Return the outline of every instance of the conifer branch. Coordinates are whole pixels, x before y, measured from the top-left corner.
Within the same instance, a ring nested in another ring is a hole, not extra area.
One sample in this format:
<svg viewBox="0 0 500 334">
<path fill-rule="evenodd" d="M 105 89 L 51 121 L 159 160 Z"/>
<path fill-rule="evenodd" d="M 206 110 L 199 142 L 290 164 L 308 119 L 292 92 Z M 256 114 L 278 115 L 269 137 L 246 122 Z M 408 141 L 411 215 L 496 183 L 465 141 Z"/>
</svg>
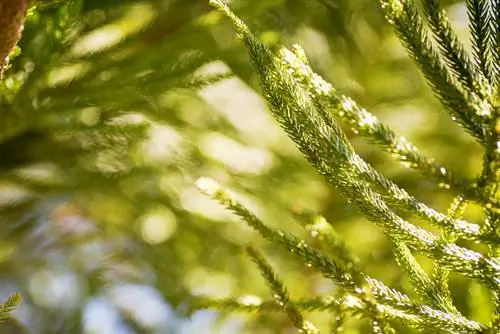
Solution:
<svg viewBox="0 0 500 334">
<path fill-rule="evenodd" d="M 493 212 L 486 208 L 485 211 L 486 219 L 483 228 L 485 234 L 496 235 L 500 234 L 499 227 L 500 229 L 500 216 L 497 212 Z M 496 289 L 491 291 L 494 307 L 492 319 L 492 327 L 497 328 L 500 324 L 500 289 Z M 488 250 L 488 255 L 491 257 L 495 257 L 499 258 L 500 254 L 500 245 L 489 245 Z M 496 181 L 497 188 L 499 185 L 498 181 Z"/>
<path fill-rule="evenodd" d="M 485 257 L 479 253 L 458 246 L 452 243 L 443 242 L 430 233 L 425 230 L 415 226 L 400 218 L 390 210 L 380 196 L 372 191 L 368 188 L 362 186 L 357 182 L 352 181 L 348 186 L 342 187 L 343 192 L 354 202 L 358 204 L 358 206 L 368 219 L 382 227 L 388 236 L 403 241 L 415 249 L 423 252 L 443 266 L 472 278 L 478 279 L 486 284 L 494 290 L 498 289 L 500 282 L 500 259 Z M 348 176 L 340 174 L 339 177 L 343 179 Z"/>
<path fill-rule="evenodd" d="M 276 301 L 286 313 L 293 324 L 298 328 L 300 332 L 309 334 L 318 333 L 320 332 L 309 322 L 304 320 L 300 312 L 290 301 L 288 293 L 281 281 L 280 281 L 271 267 L 258 251 L 251 247 L 247 247 L 247 252 L 252 259 L 258 266 L 262 275 L 272 290 Z"/>
<path fill-rule="evenodd" d="M 260 78 L 263 91 L 274 115 L 299 148 L 317 170 L 340 189 L 348 199 L 356 203 L 367 218 L 383 228 L 386 234 L 405 242 L 410 246 L 425 253 L 444 265 L 473 278 L 477 278 L 497 290 L 500 280 L 500 260 L 484 257 L 480 254 L 453 244 L 440 243 L 436 236 L 403 220 L 391 211 L 381 196 L 370 189 L 366 183 L 358 179 L 352 171 L 360 164 L 360 160 L 342 161 L 349 149 L 345 136 L 338 127 L 330 127 L 325 124 L 324 120 L 315 116 L 314 106 L 304 93 L 284 70 L 279 71 L 279 64 L 270 51 L 250 33 L 246 25 L 231 12 L 228 7 L 217 1 L 215 2 L 226 15 L 232 19 L 249 50 L 251 59 Z"/>
<path fill-rule="evenodd" d="M 220 311 L 241 312 L 267 312 L 271 311 L 278 312 L 282 310 L 282 306 L 278 304 L 275 299 L 265 300 L 261 300 L 261 298 L 254 296 L 244 296 L 238 299 L 234 298 L 219 299 L 199 298 L 193 301 L 192 309 L 201 309 L 212 308 Z M 304 311 L 307 309 L 302 308 L 300 302 L 292 302 L 294 306 L 299 308 Z"/>
<path fill-rule="evenodd" d="M 21 304 L 22 300 L 22 296 L 18 293 L 14 293 L 13 295 L 9 296 L 7 300 L 1 304 L 0 305 L 0 323 L 4 321 L 17 306 Z"/>
<path fill-rule="evenodd" d="M 372 333 L 377 334 L 396 334 L 395 330 L 390 326 L 386 318 L 387 317 L 380 317 L 377 319 L 371 319 L 370 322 Z"/>
<path fill-rule="evenodd" d="M 37 14 L 37 18 L 35 28 L 39 28 L 38 39 L 46 41 L 44 43 L 53 45 L 53 48 L 48 48 L 41 50 L 37 50 L 36 57 L 29 60 L 33 62 L 34 71 L 25 73 L 21 76 L 17 75 L 10 78 L 16 83 L 7 85 L 2 81 L 0 84 L 0 116 L 1 120 L 0 125 L 0 144 L 22 133 L 28 129 L 38 126 L 43 117 L 47 117 L 47 113 L 43 112 L 33 112 L 40 107 L 39 93 L 42 87 L 46 86 L 47 74 L 53 64 L 58 60 L 61 55 L 59 52 L 55 53 L 53 49 L 57 47 L 67 51 L 67 44 L 68 32 L 74 26 L 78 14 L 81 10 L 81 0 L 75 0 L 73 1 L 67 1 L 59 6 L 55 12 L 51 14 L 51 17 Z M 57 114 L 52 109 L 50 111 L 52 115 Z M 67 18 L 71 15 L 71 19 Z"/>
<path fill-rule="evenodd" d="M 414 315 L 414 308 L 406 312 L 395 307 L 387 305 L 381 300 L 378 307 L 383 315 L 406 325 L 411 328 L 433 330 L 441 333 L 468 333 L 484 333 L 486 328 L 482 325 L 476 322 L 467 320 L 460 317 L 450 317 L 447 320 L 447 314 L 427 308 L 423 306 L 419 306 L 421 315 Z M 224 299 L 210 299 L 204 298 L 197 301 L 196 308 L 211 308 L 222 311 L 241 312 L 258 312 L 262 313 L 272 311 L 276 312 L 281 310 L 281 306 L 274 300 L 260 300 L 256 298 L 248 298 L 245 297 L 237 299 L 232 298 Z M 327 297 L 321 297 L 309 299 L 303 299 L 290 302 L 298 309 L 304 311 L 334 311 L 341 309 L 343 313 L 351 312 L 356 315 L 363 312 L 362 300 L 352 295 L 348 295 L 341 299 L 335 299 Z"/>
<path fill-rule="evenodd" d="M 264 238 L 275 244 L 279 244 L 285 247 L 291 252 L 300 257 L 306 262 L 314 266 L 328 278 L 340 285 L 346 288 L 352 289 L 355 285 L 354 278 L 344 270 L 328 256 L 314 249 L 308 245 L 302 240 L 284 232 L 279 230 L 274 230 L 265 225 L 264 223 L 233 198 L 217 184 L 213 179 L 201 178 L 197 182 L 198 188 L 207 195 L 216 200 L 229 210 L 233 212 L 244 220 L 247 224 L 258 232 Z"/>
<path fill-rule="evenodd" d="M 326 172 L 328 165 L 350 170 L 346 173 L 351 175 L 350 179 L 356 179 L 360 178 L 377 185 L 387 194 L 383 198 L 392 204 L 405 209 L 452 233 L 456 233 L 461 237 L 471 240 L 483 239 L 479 232 L 479 226 L 460 220 L 453 220 L 417 201 L 417 200 L 373 168 L 356 154 L 331 115 L 322 105 L 316 104 L 316 108 L 310 103 L 300 116 L 300 122 L 304 122 L 307 117 L 315 129 L 326 129 L 310 136 L 313 138 L 323 138 L 325 142 L 331 142 L 329 152 L 333 151 L 337 153 L 335 159 L 331 159 L 328 163 L 322 164 L 317 170 L 335 183 L 331 178 L 339 172 L 335 171 Z M 307 65 L 303 63 L 297 63 L 298 58 L 284 48 L 281 53 L 279 63 L 294 64 L 289 66 L 303 73 L 307 73 Z M 310 145 L 320 146 L 316 143 L 303 143 L 304 149 L 310 153 L 305 153 L 307 157 L 315 156 L 312 160 L 313 165 L 317 165 L 317 161 L 330 154 L 323 155 L 314 151 L 322 148 L 305 148 Z M 315 77 L 306 85 L 310 87 L 316 84 L 319 92 L 330 92 L 334 89 L 328 83 L 321 81 L 319 77 Z M 290 131 L 290 136 L 297 142 L 304 142 L 304 139 L 296 135 L 302 131 L 309 131 L 309 127 L 301 131 L 297 125 L 296 131 Z M 279 72 L 281 81 L 287 76 L 289 71 L 282 70 L 278 66 L 275 70 Z M 313 119 L 316 110 L 320 113 L 323 119 Z M 267 90 L 271 91 L 272 82 L 267 82 Z M 496 241 L 485 238 L 485 242 L 491 243 Z M 354 102 L 350 101 L 349 106 L 354 106 Z M 284 121 L 298 122 L 298 120 L 289 120 Z M 285 131 L 289 125 L 284 124 Z M 288 91 L 281 92 L 286 95 Z M 278 87 L 284 87 L 285 83 Z M 294 113 L 291 118 L 298 114 Z M 301 92 L 296 92 L 298 96 Z"/>
<path fill-rule="evenodd" d="M 349 123 L 362 134 L 374 137 L 376 141 L 387 147 L 387 150 L 398 155 L 404 163 L 408 163 L 412 166 L 437 177 L 446 186 L 454 185 L 461 194 L 466 188 L 463 181 L 458 181 L 442 166 L 436 164 L 424 156 L 409 142 L 405 138 L 397 136 L 389 127 L 379 122 L 376 117 L 360 107 L 348 97 L 338 97 L 333 87 L 312 71 L 308 64 L 304 53 L 300 47 L 294 46 L 294 53 L 282 48 L 280 58 L 287 71 L 307 88 L 311 99 L 315 102 L 316 108 L 323 116 L 324 120 L 330 127 L 337 128 L 333 116 L 324 109 L 327 108 L 333 111 L 342 118 L 346 118 Z M 457 233 L 460 237 L 471 240 L 481 239 L 487 243 L 496 243 L 496 240 L 490 240 L 479 235 L 479 226 L 460 220 L 453 219 L 437 212 L 418 201 L 370 166 L 359 157 L 345 140 L 345 150 L 337 152 L 344 160 L 351 161 L 359 176 L 370 182 L 377 184 L 388 193 L 384 198 L 392 204 L 403 208 L 452 233 Z M 335 132 L 340 133 L 340 129 Z"/>
<path fill-rule="evenodd" d="M 463 331 L 463 327 L 479 329 L 483 327 L 479 324 L 468 320 L 460 316 L 442 312 L 428 306 L 414 303 L 405 295 L 393 289 L 374 279 L 360 274 L 352 275 L 342 264 L 335 261 L 321 252 L 308 245 L 305 241 L 282 231 L 269 228 L 258 218 L 250 212 L 227 192 L 211 179 L 202 178 L 197 181 L 198 188 L 206 194 L 216 200 L 244 220 L 248 225 L 256 230 L 266 239 L 275 244 L 279 244 L 284 247 L 323 274 L 323 276 L 330 279 L 343 288 L 354 294 L 361 304 L 360 308 L 368 311 L 368 316 L 373 319 L 378 319 L 380 308 L 373 309 L 374 304 L 378 305 L 382 304 L 388 307 L 384 312 L 392 312 L 394 317 L 401 312 L 411 314 L 413 321 L 405 323 L 412 327 L 431 324 L 437 328 L 444 328 L 455 325 Z M 448 256 L 446 260 L 447 265 L 453 262 L 465 263 L 465 257 L 452 261 L 447 253 L 438 256 Z M 484 276 L 483 271 L 475 276 Z M 470 255 L 465 250 L 461 249 L 465 254 Z M 470 271 L 468 275 L 472 277 Z M 368 297 L 372 295 L 374 299 Z M 482 270 L 477 268 L 473 270 Z"/>
<path fill-rule="evenodd" d="M 430 85 L 443 104 L 448 108 L 454 120 L 456 120 L 473 136 L 480 142 L 484 142 L 486 137 L 486 132 L 485 125 L 491 112 L 486 105 L 481 105 L 477 103 L 481 101 L 478 96 L 474 94 L 466 94 L 454 81 L 449 71 L 443 63 L 437 52 L 429 40 L 424 28 L 423 23 L 418 13 L 414 0 L 380 0 L 382 7 L 386 10 L 388 22 L 393 26 L 397 35 L 414 59 Z"/>
<path fill-rule="evenodd" d="M 261 298 L 254 296 L 244 296 L 240 298 L 213 299 L 207 298 L 197 298 L 193 303 L 195 309 L 202 308 L 212 308 L 225 311 L 233 311 L 252 312 L 256 311 L 260 312 L 273 311 L 282 311 L 282 306 L 274 299 L 262 300 Z M 320 311 L 330 311 L 339 308 L 344 312 L 348 310 L 355 303 L 351 302 L 346 302 L 346 298 L 335 299 L 337 298 L 327 297 L 318 297 L 305 299 L 293 300 L 289 302 L 298 309 L 304 312 Z M 359 308 L 356 312 L 359 313 Z"/>
<path fill-rule="evenodd" d="M 500 122 L 500 118 L 497 116 L 492 125 L 492 132 L 486 145 L 483 160 L 483 169 L 477 183 L 478 190 L 482 192 L 484 196 L 493 199 L 500 199 L 500 150 L 498 146 L 500 144 L 496 122 Z M 500 212 L 496 208 L 486 205 L 484 208 L 486 219 L 484 224 L 482 233 L 485 235 L 496 236 L 500 236 Z M 489 254 L 496 257 L 500 256 L 500 243 L 487 245 L 489 246 Z M 500 310 L 500 303 L 499 305 L 499 312 Z"/>
<path fill-rule="evenodd" d="M 435 284 L 428 276 L 420 265 L 416 260 L 409 249 L 402 242 L 393 239 L 392 242 L 393 246 L 393 250 L 396 260 L 410 279 L 415 290 L 424 301 L 434 308 L 447 312 L 458 314 L 458 310 L 453 305 L 446 297 L 446 295 L 441 295 Z"/>
<path fill-rule="evenodd" d="M 447 333 L 483 333 L 486 327 L 474 321 L 470 321 L 460 316 L 449 315 L 443 312 L 435 310 L 424 305 L 414 303 L 406 296 L 377 283 L 373 285 L 375 297 L 377 301 L 377 307 L 385 317 L 400 321 L 409 327 L 417 329 L 424 329 Z M 212 308 L 222 311 L 259 312 L 280 311 L 283 307 L 275 300 L 262 300 L 256 297 L 246 296 L 241 298 L 217 299 L 202 298 L 195 301 L 195 308 Z M 340 309 L 344 316 L 348 311 L 354 314 L 363 314 L 363 303 L 361 299 L 352 294 L 348 294 L 342 298 L 338 299 L 330 297 L 320 297 L 290 301 L 291 305 L 304 312 L 319 311 L 331 311 L 336 312 Z"/>
<path fill-rule="evenodd" d="M 492 62 L 492 33 L 491 24 L 492 19 L 489 7 L 488 1 L 482 0 L 466 0 L 467 10 L 471 35 L 472 46 L 477 66 L 480 72 L 492 83 L 495 81 L 494 68 L 495 65 Z"/>
<path fill-rule="evenodd" d="M 391 318 L 410 327 L 426 330 L 433 329 L 441 332 L 480 333 L 487 329 L 483 325 L 463 318 L 452 304 L 446 280 L 431 280 L 414 259 L 410 249 L 423 253 L 435 261 L 436 268 L 444 273 L 450 269 L 486 284 L 494 294 L 498 293 L 500 284 L 500 258 L 489 257 L 454 244 L 455 239 L 439 238 L 433 234 L 402 219 L 389 206 L 395 206 L 419 215 L 441 227 L 454 238 L 459 237 L 494 245 L 498 243 L 494 235 L 481 232 L 476 224 L 464 226 L 453 210 L 449 210 L 449 215 L 440 214 L 422 204 L 374 169 L 357 155 L 333 117 L 326 110 L 326 103 L 317 96 L 335 95 L 335 91 L 320 78 L 310 69 L 304 55 L 296 51 L 293 61 L 286 61 L 290 53 L 285 50 L 277 57 L 252 35 L 244 23 L 236 17 L 226 5 L 219 1 L 211 1 L 214 5 L 232 20 L 248 49 L 253 64 L 259 77 L 263 92 L 274 116 L 312 165 L 341 191 L 348 200 L 354 202 L 365 216 L 380 227 L 395 244 L 397 259 L 407 272 L 422 296 L 431 306 L 415 303 L 404 295 L 364 275 L 352 266 L 352 259 L 340 243 L 320 233 L 322 240 L 332 241 L 334 258 L 314 249 L 298 238 L 269 228 L 217 185 L 206 180 L 201 180 L 202 188 L 213 197 L 242 218 L 268 240 L 286 247 L 324 275 L 343 287 L 357 303 L 359 309 L 371 319 L 373 330 L 377 332 L 392 332 L 386 321 Z M 388 16 L 403 41 L 413 54 L 427 78 L 444 101 L 461 118 L 461 122 L 484 144 L 486 134 L 486 125 L 491 113 L 474 92 L 467 95 L 452 77 L 426 37 L 413 1 L 393 1 L 383 2 L 388 10 Z M 457 54 L 447 60 L 452 62 L 462 61 L 460 53 L 456 49 Z M 447 38 L 453 46 L 454 38 L 442 33 L 443 40 Z M 456 63 L 454 75 L 465 74 L 458 70 L 460 64 Z M 476 83 L 474 79 L 460 82 Z M 334 102 L 329 104 L 339 104 L 340 98 Z M 442 22 L 437 28 L 447 26 Z M 464 114 L 464 106 L 469 108 Z"/>
<path fill-rule="evenodd" d="M 397 240 L 392 239 L 395 246 L 395 252 L 396 258 L 400 263 L 414 284 L 415 289 L 419 291 L 424 300 L 432 306 L 441 311 L 454 313 L 456 315 L 461 316 L 452 303 L 451 299 L 446 299 L 444 295 L 440 295 L 440 292 L 421 267 L 416 261 L 409 249 Z M 313 223 L 305 225 L 306 229 L 309 230 L 314 239 L 319 241 L 344 267 L 352 268 L 352 274 L 361 276 L 361 270 L 355 265 L 357 261 L 352 256 L 346 245 L 338 237 L 336 238 L 332 228 L 323 217 L 317 216 L 313 218 Z M 414 309 L 419 308 L 407 305 L 410 301 L 407 297 L 403 297 L 397 292 L 394 292 L 385 294 L 395 296 L 392 301 L 397 300 L 395 303 L 390 303 L 391 307 L 401 307 L 401 301 L 404 300 L 408 302 L 406 306 L 401 310 L 412 312 L 419 312 Z M 382 286 L 381 283 L 371 278 L 367 278 L 369 282 L 373 282 L 377 286 Z M 386 292 L 391 290 L 385 286 Z M 301 213 L 301 216 L 307 216 L 307 214 Z"/>
<path fill-rule="evenodd" d="M 347 318 L 349 311 L 343 308 L 342 301 L 348 296 L 345 290 L 338 289 L 340 290 L 331 298 L 335 303 L 333 303 L 333 307 L 330 311 L 332 315 L 330 325 L 330 332 L 333 334 L 340 334 L 344 333 L 344 328 Z"/>
<path fill-rule="evenodd" d="M 500 95 L 500 0 L 491 0 L 489 1 L 492 18 L 493 34 L 492 42 L 493 46 L 492 47 L 494 82 L 497 88 L 497 95 Z"/>
<path fill-rule="evenodd" d="M 445 305 L 453 305 L 449 288 L 448 284 L 449 274 L 450 271 L 437 263 L 438 262 L 434 261 L 434 270 L 432 279 L 437 290 L 440 296 L 444 301 Z M 448 216 L 455 218 L 460 218 L 463 214 L 467 205 L 467 201 L 461 196 L 457 196 L 453 201 L 450 206 L 447 212 Z M 443 242 L 455 242 L 457 238 L 445 232 L 441 234 L 441 238 Z M 449 310 L 453 311 L 454 307 Z"/>
<path fill-rule="evenodd" d="M 480 1 L 468 0 L 467 5 L 471 29 L 473 47 L 478 57 L 478 63 L 490 71 L 490 81 L 493 86 L 493 96 L 492 100 L 495 107 L 493 111 L 493 117 L 488 127 L 489 135 L 484 146 L 483 167 L 481 174 L 478 178 L 477 185 L 478 189 L 485 196 L 494 199 L 500 199 L 500 151 L 499 147 L 500 121 L 500 10 L 500 0 Z M 500 236 L 500 211 L 487 205 L 483 208 L 486 216 L 482 234 Z M 500 291 L 496 290 L 492 291 L 494 310 L 492 323 L 495 327 L 500 325 Z M 495 257 L 500 257 L 500 245 L 489 245 L 488 256 Z"/>
<path fill-rule="evenodd" d="M 294 45 L 291 52 L 283 50 L 283 59 L 285 67 L 292 71 L 292 75 L 306 87 L 312 99 L 327 106 L 334 115 L 353 127 L 357 132 L 379 145 L 385 150 L 390 153 L 392 158 L 398 160 L 406 167 L 411 167 L 424 174 L 436 179 L 440 186 L 449 187 L 458 192 L 467 192 L 468 185 L 471 181 L 458 180 L 447 168 L 422 154 L 407 138 L 400 136 L 393 132 L 387 124 L 381 123 L 377 117 L 360 106 L 349 97 L 339 94 L 334 87 L 313 71 L 309 65 L 303 49 L 299 45 Z"/>
<path fill-rule="evenodd" d="M 434 309 L 426 305 L 413 302 L 408 296 L 386 286 L 381 282 L 367 276 L 367 281 L 374 296 L 381 296 L 379 300 L 385 307 L 389 307 L 400 312 L 405 312 L 402 314 L 412 315 L 411 322 L 413 323 L 412 327 L 416 327 L 421 329 L 425 329 L 427 325 L 432 325 L 434 328 L 447 333 L 452 330 L 461 333 L 482 333 L 487 327 L 477 322 L 469 320 L 459 314 L 449 313 Z"/>
<path fill-rule="evenodd" d="M 302 225 L 323 250 L 335 258 L 337 262 L 341 263 L 344 268 L 349 271 L 349 273 L 355 277 L 362 275 L 359 266 L 358 267 L 359 260 L 355 258 L 343 240 L 338 236 L 333 227 L 324 217 L 304 212 L 295 212 L 302 219 L 298 219 Z M 360 277 L 354 280 L 356 281 L 360 281 Z"/>
<path fill-rule="evenodd" d="M 423 8 L 434 36 L 441 50 L 442 57 L 444 57 L 456 80 L 458 80 L 466 91 L 473 92 L 484 99 L 486 94 L 481 86 L 487 79 L 481 74 L 477 72 L 474 64 L 467 53 L 453 30 L 445 12 L 440 6 L 438 0 L 423 0 Z"/>
</svg>

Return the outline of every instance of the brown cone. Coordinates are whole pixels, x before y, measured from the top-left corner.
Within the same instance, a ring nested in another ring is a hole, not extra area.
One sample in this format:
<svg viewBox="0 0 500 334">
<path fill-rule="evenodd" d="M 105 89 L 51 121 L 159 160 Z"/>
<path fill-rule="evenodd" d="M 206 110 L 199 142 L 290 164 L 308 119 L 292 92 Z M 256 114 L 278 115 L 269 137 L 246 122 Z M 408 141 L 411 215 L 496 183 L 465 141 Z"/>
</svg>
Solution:
<svg viewBox="0 0 500 334">
<path fill-rule="evenodd" d="M 28 0 L 0 0 L 0 72 L 3 68 L 6 58 L 20 39 L 25 19 L 28 6 Z"/>
</svg>

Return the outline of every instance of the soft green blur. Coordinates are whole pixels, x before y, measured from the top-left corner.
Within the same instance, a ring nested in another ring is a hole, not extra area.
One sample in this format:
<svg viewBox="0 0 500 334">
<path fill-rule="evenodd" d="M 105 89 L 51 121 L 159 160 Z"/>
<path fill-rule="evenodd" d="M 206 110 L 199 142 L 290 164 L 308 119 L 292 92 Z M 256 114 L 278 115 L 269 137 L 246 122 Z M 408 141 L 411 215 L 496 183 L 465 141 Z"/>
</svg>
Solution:
<svg viewBox="0 0 500 334">
<path fill-rule="evenodd" d="M 83 1 L 82 17 L 64 19 L 78 21 L 74 39 L 60 47 L 40 40 L 42 16 L 54 15 L 51 10 L 34 14 L 28 22 L 20 47 L 23 53 L 12 61 L 11 73 L 21 73 L 43 53 L 46 59 L 42 83 L 6 76 L 6 85 L 25 87 L 16 105 L 31 112 L 35 101 L 40 104 L 40 123 L 0 146 L 0 236 L 0 298 L 18 290 L 26 299 L 14 316 L 25 328 L 18 333 L 292 333 L 294 328 L 283 314 L 229 314 L 192 310 L 192 300 L 198 296 L 270 299 L 271 294 L 256 268 L 244 253 L 244 245 L 254 245 L 268 256 L 294 298 L 333 294 L 335 286 L 288 253 L 264 241 L 241 221 L 202 194 L 193 185 L 200 176 L 210 176 L 242 197 L 244 203 L 268 224 L 308 238 L 295 213 L 305 211 L 324 216 L 345 239 L 367 273 L 413 296 L 408 282 L 394 261 L 387 238 L 310 167 L 267 111 L 244 48 L 230 23 L 208 6 L 208 0 L 93 1 Z M 456 174 L 474 178 L 481 168 L 481 149 L 451 121 L 388 26 L 374 0 L 232 0 L 231 6 L 262 40 L 272 45 L 302 45 L 315 69 L 341 91 L 355 99 Z M 453 196 L 416 172 L 405 168 L 345 127 L 347 134 L 362 156 L 389 177 L 435 209 L 445 211 Z M 481 286 L 453 274 L 450 287 L 458 308 L 474 320 L 488 321 L 487 297 Z M 468 38 L 464 4 L 447 1 L 450 16 L 461 37 Z M 325 313 L 306 314 L 325 333 L 333 314 Z M 350 320 L 345 333 L 369 333 L 369 329 L 362 321 Z M 481 223 L 481 208 L 471 207 L 465 215 L 472 222 Z M 198 79 L 222 73 L 208 87 Z M 432 264 L 422 259 L 425 268 L 432 270 Z M 16 333 L 11 329 L 0 329 L 0 333 Z"/>
</svg>

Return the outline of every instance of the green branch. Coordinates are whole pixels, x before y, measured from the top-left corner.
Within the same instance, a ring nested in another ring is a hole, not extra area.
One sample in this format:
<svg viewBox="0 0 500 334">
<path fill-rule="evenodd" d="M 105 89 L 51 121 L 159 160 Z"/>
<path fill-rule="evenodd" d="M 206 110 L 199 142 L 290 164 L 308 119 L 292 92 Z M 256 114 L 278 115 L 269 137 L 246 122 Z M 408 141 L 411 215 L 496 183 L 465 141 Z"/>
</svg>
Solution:
<svg viewBox="0 0 500 334">
<path fill-rule="evenodd" d="M 424 29 L 423 23 L 418 13 L 414 0 L 380 0 L 382 6 L 385 10 L 387 14 L 387 18 L 405 47 L 414 59 L 430 85 L 440 100 L 449 110 L 454 120 L 458 121 L 461 126 L 482 143 L 485 141 L 486 133 L 485 125 L 489 117 L 491 117 L 491 110 L 479 104 L 480 98 L 474 94 L 468 94 L 463 91 L 452 78 L 451 74 L 442 61 L 434 47 L 430 42 Z"/>
<path fill-rule="evenodd" d="M 488 79 L 490 83 L 494 82 L 494 65 L 492 62 L 492 33 L 491 24 L 492 18 L 487 1 L 483 0 L 466 0 L 467 10 L 469 21 L 469 26 L 471 33 L 472 46 L 477 66 L 480 72 Z"/>
<path fill-rule="evenodd" d="M 15 308 L 21 304 L 22 300 L 23 300 L 22 297 L 19 293 L 15 293 L 9 297 L 8 298 L 4 303 L 0 304 L 0 323 L 10 316 L 10 314 Z"/>
<path fill-rule="evenodd" d="M 441 50 L 441 53 L 452 72 L 455 79 L 459 81 L 464 89 L 470 92 L 473 92 L 484 98 L 485 93 L 482 87 L 486 79 L 483 75 L 477 72 L 473 62 L 469 57 L 452 28 L 445 11 L 441 9 L 438 0 L 423 0 L 423 7 L 431 29 L 436 40 Z"/>
<path fill-rule="evenodd" d="M 278 305 L 280 305 L 294 325 L 298 328 L 301 333 L 311 334 L 320 332 L 309 322 L 304 320 L 300 312 L 290 301 L 288 293 L 282 282 L 280 281 L 272 268 L 258 251 L 252 247 L 247 247 L 248 254 L 257 265 L 262 275 L 274 293 L 274 297 Z"/>
<path fill-rule="evenodd" d="M 358 307 L 370 318 L 377 319 L 381 316 L 390 316 L 405 320 L 401 313 L 414 320 L 403 323 L 411 327 L 418 327 L 427 324 L 433 328 L 449 328 L 454 325 L 462 331 L 471 330 L 475 333 L 484 327 L 476 322 L 470 321 L 458 315 L 444 312 L 434 309 L 429 306 L 412 302 L 407 296 L 386 286 L 381 282 L 360 273 L 352 273 L 352 267 L 346 267 L 343 263 L 337 262 L 325 254 L 313 248 L 303 240 L 280 230 L 275 230 L 265 225 L 262 221 L 249 211 L 228 192 L 223 189 L 212 179 L 202 178 L 197 181 L 197 185 L 200 190 L 240 217 L 251 227 L 260 233 L 262 237 L 274 244 L 280 245 L 302 259 L 305 263 L 322 273 L 324 277 L 330 279 L 341 287 L 354 294 L 351 300 L 353 304 L 359 303 Z"/>
</svg>

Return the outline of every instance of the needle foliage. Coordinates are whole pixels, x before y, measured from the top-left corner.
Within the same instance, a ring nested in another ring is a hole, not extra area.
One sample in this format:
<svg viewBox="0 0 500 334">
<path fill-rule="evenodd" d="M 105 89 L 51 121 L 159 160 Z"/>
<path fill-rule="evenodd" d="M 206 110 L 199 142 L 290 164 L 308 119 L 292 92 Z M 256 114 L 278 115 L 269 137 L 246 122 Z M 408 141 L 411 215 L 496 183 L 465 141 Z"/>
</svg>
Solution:
<svg viewBox="0 0 500 334">
<path fill-rule="evenodd" d="M 253 249 L 250 254 L 259 267 L 264 278 L 275 292 L 277 305 L 282 305 L 297 328 L 306 332 L 300 311 L 317 310 L 356 314 L 369 319 L 373 333 L 395 333 L 394 326 L 429 333 L 497 333 L 500 326 L 500 244 L 499 225 L 500 139 L 498 54 L 500 49 L 494 46 L 498 35 L 495 15 L 500 9 L 499 1 L 467 1 L 473 51 L 472 55 L 466 52 L 438 1 L 420 1 L 381 0 L 380 4 L 390 25 L 440 101 L 451 117 L 484 148 L 483 171 L 473 180 L 464 180 L 450 174 L 447 168 L 422 153 L 406 138 L 398 134 L 349 97 L 342 94 L 313 70 L 302 48 L 295 44 L 292 49 L 282 48 L 273 50 L 255 36 L 244 22 L 223 2 L 214 0 L 210 3 L 231 20 L 247 49 L 264 97 L 274 117 L 313 167 L 330 182 L 372 222 L 381 228 L 392 244 L 392 253 L 400 268 L 409 279 L 414 298 L 387 286 L 363 272 L 337 235 L 314 233 L 313 237 L 321 237 L 326 249 L 317 249 L 306 241 L 284 231 L 271 228 L 253 214 L 233 196 L 211 179 L 199 179 L 198 184 L 201 189 L 237 215 L 263 237 L 276 246 L 280 246 L 334 283 L 342 293 L 332 300 L 292 301 L 271 268 Z M 354 131 L 393 156 L 398 161 L 433 180 L 445 188 L 452 189 L 456 197 L 446 212 L 439 212 L 412 196 L 358 155 L 341 127 L 342 122 L 347 123 Z M 494 306 L 490 323 L 481 323 L 468 319 L 454 306 L 447 283 L 449 272 L 455 272 L 479 282 L 489 290 Z M 468 222 L 461 216 L 467 203 L 478 203 L 484 210 L 485 220 L 481 225 Z M 423 254 L 434 262 L 434 273 L 428 274 L 415 258 L 415 254 Z M 433 232 L 402 218 L 403 212 L 420 218 L 435 227 Z M 459 240 L 468 240 L 487 246 L 487 252 L 479 252 L 460 245 Z M 213 302 L 212 306 L 236 310 L 248 306 L 224 300 Z M 335 323 L 334 333 L 341 331 L 342 323 Z M 261 312 L 265 311 L 269 304 L 263 302 Z"/>
<path fill-rule="evenodd" d="M 284 333 L 295 330 L 306 333 L 497 333 L 500 326 L 499 119 L 500 2 L 496 1 L 420 0 L 233 0 L 229 2 L 201 0 L 0 0 L 0 44 L 2 69 L 0 87 L 0 333 Z"/>
</svg>

